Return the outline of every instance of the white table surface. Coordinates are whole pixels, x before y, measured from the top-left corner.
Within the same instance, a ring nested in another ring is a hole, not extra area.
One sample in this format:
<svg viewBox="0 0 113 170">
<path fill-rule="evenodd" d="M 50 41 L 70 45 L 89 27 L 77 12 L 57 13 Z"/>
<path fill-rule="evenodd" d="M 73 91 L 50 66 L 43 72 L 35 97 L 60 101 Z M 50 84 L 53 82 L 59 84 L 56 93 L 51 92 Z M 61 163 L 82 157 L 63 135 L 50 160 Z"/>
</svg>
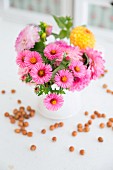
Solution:
<svg viewBox="0 0 113 170">
<path fill-rule="evenodd" d="M 16 36 L 23 27 L 22 25 L 0 21 L 0 91 L 5 88 L 6 92 L 5 96 L 0 94 L 0 170 L 113 170 L 113 132 L 110 128 L 100 129 L 98 127 L 100 122 L 106 122 L 108 117 L 113 117 L 113 95 L 107 94 L 102 87 L 103 83 L 107 83 L 112 90 L 113 88 L 113 44 L 100 40 L 101 44 L 105 49 L 106 67 L 109 71 L 105 77 L 93 82 L 81 93 L 83 102 L 82 107 L 82 111 L 78 114 L 71 118 L 63 121 L 65 125 L 63 128 L 60 128 L 53 131 L 49 131 L 50 124 L 53 124 L 57 121 L 46 119 L 38 114 L 38 108 L 37 106 L 38 98 L 33 92 L 32 88 L 25 85 L 20 82 L 18 78 L 17 71 L 17 67 L 15 63 L 15 59 L 16 55 L 14 48 L 14 44 Z M 34 132 L 34 136 L 31 138 L 16 134 L 13 132 L 16 126 L 9 123 L 8 119 L 4 117 L 4 112 L 8 111 L 11 112 L 13 108 L 18 108 L 17 99 L 21 99 L 24 105 L 30 105 L 36 109 L 37 113 L 35 117 L 29 120 L 30 126 L 28 129 Z M 90 118 L 83 115 L 87 109 L 91 115 L 95 109 L 103 113 L 107 113 L 107 119 L 98 119 L 94 120 L 89 133 L 79 133 L 75 138 L 71 136 L 71 132 L 76 129 L 77 123 L 81 122 L 81 123 L 85 122 Z M 37 150 L 33 152 L 29 151 L 29 147 L 33 144 L 37 145 Z M 96 139 L 101 135 L 104 139 L 104 143 L 99 143 Z M 85 155 L 80 157 L 79 153 L 79 149 L 85 149 Z M 70 145 L 75 146 L 75 151 L 72 153 L 68 151 Z M 43 128 L 47 129 L 47 133 L 43 136 L 40 132 Z M 51 140 L 52 136 L 56 136 L 58 140 L 55 144 Z M 16 89 L 17 93 L 13 95 L 9 92 L 12 88 Z"/>
</svg>

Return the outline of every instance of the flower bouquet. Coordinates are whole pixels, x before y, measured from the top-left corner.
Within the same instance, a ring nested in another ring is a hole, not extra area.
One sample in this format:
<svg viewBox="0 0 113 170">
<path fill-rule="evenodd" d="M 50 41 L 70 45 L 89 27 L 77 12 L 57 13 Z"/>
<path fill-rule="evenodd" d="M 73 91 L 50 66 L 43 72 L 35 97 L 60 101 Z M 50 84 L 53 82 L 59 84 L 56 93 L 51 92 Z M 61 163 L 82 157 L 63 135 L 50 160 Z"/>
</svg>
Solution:
<svg viewBox="0 0 113 170">
<path fill-rule="evenodd" d="M 100 77 L 104 72 L 104 61 L 102 57 L 102 53 L 94 49 L 95 45 L 95 38 L 92 32 L 85 26 L 78 26 L 72 29 L 73 23 L 71 17 L 59 17 L 53 16 L 56 22 L 59 27 L 59 33 L 54 33 L 51 25 L 45 24 L 47 23 L 42 22 L 38 25 L 31 24 L 26 26 L 19 34 L 16 40 L 15 46 L 17 53 L 16 62 L 19 67 L 19 71 L 20 79 L 27 84 L 33 84 L 35 87 L 35 92 L 38 96 L 43 95 L 45 96 L 43 100 L 44 107 L 50 111 L 56 111 L 61 108 L 64 102 L 63 98 L 64 94 L 68 91 L 72 92 L 81 90 L 88 86 L 91 80 L 94 80 Z M 48 43 L 47 39 L 53 35 L 55 39 L 54 42 Z"/>
</svg>

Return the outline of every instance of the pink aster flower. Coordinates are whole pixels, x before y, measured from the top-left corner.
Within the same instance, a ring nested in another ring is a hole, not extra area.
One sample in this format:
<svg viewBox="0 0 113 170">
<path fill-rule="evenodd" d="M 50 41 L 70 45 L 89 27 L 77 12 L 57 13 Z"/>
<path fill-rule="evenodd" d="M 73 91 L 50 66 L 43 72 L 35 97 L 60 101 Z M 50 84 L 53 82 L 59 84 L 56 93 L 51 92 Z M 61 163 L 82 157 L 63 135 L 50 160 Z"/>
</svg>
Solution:
<svg viewBox="0 0 113 170">
<path fill-rule="evenodd" d="M 86 87 L 87 86 L 88 86 L 91 80 L 90 77 L 91 79 L 91 75 L 90 70 L 87 70 L 86 75 L 84 77 L 80 78 L 76 77 L 74 81 L 73 82 L 72 86 L 70 87 L 70 91 L 76 91 L 74 90 L 80 91 Z"/>
<path fill-rule="evenodd" d="M 53 94 L 55 93 L 51 94 L 48 94 L 44 100 L 44 103 L 47 109 L 52 111 L 56 111 L 57 110 L 61 107 L 62 107 L 64 101 L 62 96 L 61 95 Z"/>
<path fill-rule="evenodd" d="M 22 50 L 27 50 L 34 47 L 35 43 L 39 41 L 40 37 L 38 33 L 38 27 L 36 27 L 32 25 L 29 25 L 25 27 L 20 33 L 17 38 L 17 39 L 15 43 L 15 48 L 17 52 L 24 51 Z"/>
<path fill-rule="evenodd" d="M 29 68 L 27 67 L 23 68 L 19 68 L 18 73 L 20 76 L 23 76 L 28 74 L 29 72 Z"/>
<path fill-rule="evenodd" d="M 60 42 L 59 40 L 58 42 L 54 42 L 58 45 L 59 45 L 60 48 L 62 48 L 62 50 L 66 55 L 67 56 L 69 57 L 71 61 L 76 60 L 82 59 L 81 56 L 82 56 L 82 52 L 78 46 L 73 47 L 69 45 L 66 43 L 64 42 L 66 41 L 62 41 Z"/>
<path fill-rule="evenodd" d="M 50 60 L 63 58 L 62 57 L 63 52 L 61 48 L 60 49 L 58 45 L 54 43 L 50 43 L 49 46 L 48 44 L 44 50 L 44 55 Z"/>
<path fill-rule="evenodd" d="M 73 73 L 75 77 L 77 77 L 81 78 L 85 76 L 86 72 L 86 66 L 82 64 L 84 63 L 78 60 L 74 61 L 73 61 L 69 67 L 71 71 L 72 70 Z"/>
<path fill-rule="evenodd" d="M 65 41 L 61 40 L 57 41 L 55 41 L 55 44 L 59 45 L 61 47 L 66 47 L 68 45 Z"/>
<path fill-rule="evenodd" d="M 26 66 L 30 68 L 31 69 L 32 68 L 38 63 L 42 62 L 42 58 L 40 54 L 38 52 L 34 51 L 30 51 L 30 52 L 27 57 L 26 56 L 24 63 L 25 61 Z"/>
<path fill-rule="evenodd" d="M 91 71 L 91 79 L 94 79 L 95 81 L 95 79 L 100 77 L 102 73 L 103 75 L 104 71 L 104 64 L 105 62 L 102 58 L 102 53 L 93 49 L 89 48 L 88 47 L 85 51 L 85 52 L 89 58 L 90 62 L 89 60 L 89 67 Z"/>
<path fill-rule="evenodd" d="M 67 70 L 61 70 L 56 74 L 55 79 L 55 83 L 60 87 L 64 88 L 68 88 L 72 85 L 73 81 L 73 77 L 72 73 Z"/>
<path fill-rule="evenodd" d="M 23 68 L 26 67 L 25 58 L 27 58 L 27 57 L 30 52 L 29 50 L 24 50 L 26 51 L 23 51 L 19 53 L 18 54 L 17 59 L 16 57 L 16 62 L 19 66 L 19 67 Z"/>
<path fill-rule="evenodd" d="M 30 74 L 32 76 L 32 80 L 36 83 L 39 84 L 43 84 L 47 82 L 51 79 L 52 73 L 52 69 L 50 65 L 46 65 L 42 63 L 37 64 L 39 63 L 37 63 L 35 66 L 35 67 L 32 68 Z"/>
</svg>

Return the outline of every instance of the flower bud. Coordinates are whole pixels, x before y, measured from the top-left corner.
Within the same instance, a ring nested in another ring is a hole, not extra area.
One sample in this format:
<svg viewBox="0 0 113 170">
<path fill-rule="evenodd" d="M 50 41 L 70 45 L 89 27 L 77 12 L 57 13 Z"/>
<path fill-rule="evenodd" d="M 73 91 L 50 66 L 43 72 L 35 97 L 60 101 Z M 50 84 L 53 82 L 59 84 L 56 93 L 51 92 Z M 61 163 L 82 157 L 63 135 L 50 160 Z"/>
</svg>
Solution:
<svg viewBox="0 0 113 170">
<path fill-rule="evenodd" d="M 45 39 L 46 37 L 46 33 L 43 33 L 41 36 L 41 38 Z"/>
<path fill-rule="evenodd" d="M 49 36 L 51 35 L 52 31 L 52 26 L 48 25 L 47 24 L 46 31 L 46 35 Z"/>
</svg>

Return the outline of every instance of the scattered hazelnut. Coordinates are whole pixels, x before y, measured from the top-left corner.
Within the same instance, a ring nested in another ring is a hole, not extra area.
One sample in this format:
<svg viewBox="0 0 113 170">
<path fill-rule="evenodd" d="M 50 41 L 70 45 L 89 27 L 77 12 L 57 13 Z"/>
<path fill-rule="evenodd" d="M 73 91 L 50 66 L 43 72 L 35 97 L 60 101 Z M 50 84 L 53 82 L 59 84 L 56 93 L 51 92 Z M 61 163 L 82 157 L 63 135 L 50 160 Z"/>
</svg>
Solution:
<svg viewBox="0 0 113 170">
<path fill-rule="evenodd" d="M 24 122 L 23 125 L 24 127 L 28 127 L 29 125 L 29 123 L 28 122 Z"/>
<path fill-rule="evenodd" d="M 28 132 L 27 135 L 28 137 L 32 137 L 33 136 L 33 132 Z"/>
<path fill-rule="evenodd" d="M 54 125 L 55 128 L 58 128 L 59 126 L 58 122 L 57 124 L 56 122 Z"/>
<path fill-rule="evenodd" d="M 105 118 L 106 116 L 107 115 L 103 113 L 102 116 L 102 118 Z"/>
<path fill-rule="evenodd" d="M 27 108 L 27 111 L 31 111 L 31 109 L 32 111 L 31 106 L 27 106 L 26 110 Z"/>
<path fill-rule="evenodd" d="M 112 122 L 113 122 L 113 118 L 109 118 L 109 121 Z"/>
<path fill-rule="evenodd" d="M 74 146 L 70 146 L 69 149 L 70 152 L 73 152 L 74 150 Z"/>
<path fill-rule="evenodd" d="M 106 127 L 105 126 L 105 124 L 104 123 L 100 123 L 99 127 L 102 128 Z"/>
<path fill-rule="evenodd" d="M 92 124 L 92 120 L 88 120 L 88 124 L 91 125 Z"/>
<path fill-rule="evenodd" d="M 16 91 L 17 90 L 13 89 L 11 91 L 12 94 L 16 93 Z"/>
<path fill-rule="evenodd" d="M 2 90 L 1 93 L 4 94 L 7 92 L 4 90 Z"/>
<path fill-rule="evenodd" d="M 56 137 L 52 137 L 52 141 L 55 142 L 57 141 L 57 138 Z"/>
<path fill-rule="evenodd" d="M 22 103 L 21 100 L 17 100 L 17 103 L 20 104 Z"/>
<path fill-rule="evenodd" d="M 84 155 L 85 154 L 85 150 L 83 149 L 82 149 L 79 151 L 80 155 Z"/>
<path fill-rule="evenodd" d="M 95 114 L 92 114 L 91 117 L 91 119 L 95 119 Z"/>
<path fill-rule="evenodd" d="M 83 128 L 78 128 L 78 132 L 83 132 Z"/>
<path fill-rule="evenodd" d="M 14 118 L 11 118 L 10 121 L 11 124 L 15 124 L 15 122 L 16 122 Z"/>
<path fill-rule="evenodd" d="M 36 145 L 31 145 L 30 149 L 31 151 L 35 151 L 36 149 Z"/>
<path fill-rule="evenodd" d="M 22 130 L 22 134 L 25 135 L 27 135 L 27 131 L 26 130 Z"/>
<path fill-rule="evenodd" d="M 18 124 L 18 126 L 22 127 L 23 126 L 23 122 L 19 121 Z"/>
<path fill-rule="evenodd" d="M 34 109 L 33 111 L 32 109 L 29 114 L 31 116 L 29 117 L 34 117 L 35 113 Z"/>
<path fill-rule="evenodd" d="M 106 88 L 108 87 L 107 84 L 102 84 L 104 85 L 101 87 Z"/>
<path fill-rule="evenodd" d="M 111 90 L 109 89 L 106 90 L 107 93 L 111 93 Z"/>
<path fill-rule="evenodd" d="M 16 109 L 14 109 L 13 112 L 13 114 L 17 114 L 18 110 Z"/>
<path fill-rule="evenodd" d="M 107 123 L 107 127 L 112 127 L 112 122 L 108 121 Z"/>
<path fill-rule="evenodd" d="M 9 113 L 7 112 L 5 112 L 4 115 L 5 117 L 9 117 Z"/>
<path fill-rule="evenodd" d="M 87 116 L 89 113 L 90 112 L 86 111 L 83 113 Z"/>
<path fill-rule="evenodd" d="M 15 133 L 20 133 L 22 131 L 19 129 L 15 129 L 15 131 L 14 129 Z"/>
<path fill-rule="evenodd" d="M 47 133 L 46 132 L 46 129 L 42 129 L 41 132 L 43 134 Z"/>
<path fill-rule="evenodd" d="M 98 137 L 98 141 L 101 142 L 103 142 L 103 138 L 102 137 Z"/>
<path fill-rule="evenodd" d="M 54 128 L 54 125 L 50 125 L 49 129 L 52 130 L 54 130 L 55 126 Z"/>
<path fill-rule="evenodd" d="M 83 126 L 80 122 L 77 126 L 78 128 L 82 128 Z"/>
<path fill-rule="evenodd" d="M 64 125 L 63 121 L 62 123 L 61 121 L 58 125 L 60 126 L 58 127 L 63 127 Z"/>
<path fill-rule="evenodd" d="M 89 127 L 85 127 L 84 130 L 84 132 L 89 132 L 90 131 Z"/>
<path fill-rule="evenodd" d="M 75 136 L 73 137 L 77 136 L 77 132 L 75 131 L 73 131 L 72 134 L 72 136 Z"/>
</svg>

